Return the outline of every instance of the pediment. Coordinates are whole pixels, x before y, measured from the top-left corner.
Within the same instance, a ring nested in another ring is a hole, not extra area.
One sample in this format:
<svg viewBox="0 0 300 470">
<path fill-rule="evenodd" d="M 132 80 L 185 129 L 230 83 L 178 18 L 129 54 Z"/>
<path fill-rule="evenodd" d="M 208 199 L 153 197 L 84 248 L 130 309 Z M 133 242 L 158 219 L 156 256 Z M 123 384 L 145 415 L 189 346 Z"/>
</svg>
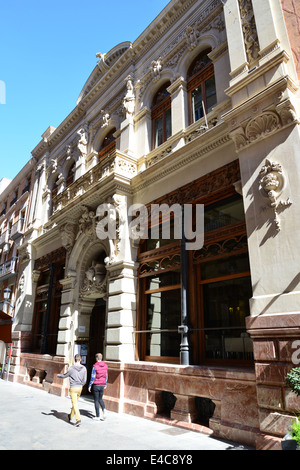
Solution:
<svg viewBox="0 0 300 470">
<path fill-rule="evenodd" d="M 131 46 L 131 42 L 127 41 L 119 44 L 113 48 L 107 53 L 97 53 L 96 55 L 99 59 L 96 66 L 90 75 L 83 88 L 77 100 L 76 105 L 82 100 L 84 96 L 88 94 L 93 87 L 98 83 L 105 74 L 119 59 Z"/>
</svg>

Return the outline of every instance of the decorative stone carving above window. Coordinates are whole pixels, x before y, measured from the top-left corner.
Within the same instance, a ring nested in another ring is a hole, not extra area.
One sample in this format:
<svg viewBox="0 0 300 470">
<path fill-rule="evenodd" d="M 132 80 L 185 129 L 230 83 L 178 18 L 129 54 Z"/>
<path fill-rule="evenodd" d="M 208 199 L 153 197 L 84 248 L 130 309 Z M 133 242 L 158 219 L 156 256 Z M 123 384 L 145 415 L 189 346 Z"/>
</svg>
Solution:
<svg viewBox="0 0 300 470">
<path fill-rule="evenodd" d="M 290 102 L 284 102 L 279 105 L 273 110 L 269 110 L 262 113 L 257 116 L 253 117 L 232 131 L 230 134 L 235 143 L 236 149 L 238 151 L 258 140 L 266 137 L 284 127 L 298 122 L 296 114 L 294 109 Z"/>
<path fill-rule="evenodd" d="M 285 176 L 284 176 L 281 164 L 266 159 L 265 165 L 261 168 L 260 173 L 260 178 L 259 182 L 260 186 L 260 190 L 262 191 L 263 195 L 268 197 L 269 202 L 264 208 L 271 207 L 274 212 L 274 220 L 277 231 L 280 231 L 280 220 L 278 212 L 291 205 L 292 203 L 289 197 L 286 201 L 278 200 L 283 190 L 285 182 Z"/>
</svg>

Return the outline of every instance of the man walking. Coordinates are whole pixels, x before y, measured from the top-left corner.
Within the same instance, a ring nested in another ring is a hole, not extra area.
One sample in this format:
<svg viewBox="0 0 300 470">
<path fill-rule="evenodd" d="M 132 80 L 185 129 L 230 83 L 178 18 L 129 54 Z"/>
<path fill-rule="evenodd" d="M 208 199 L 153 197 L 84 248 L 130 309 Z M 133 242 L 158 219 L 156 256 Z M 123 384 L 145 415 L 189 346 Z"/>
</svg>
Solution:
<svg viewBox="0 0 300 470">
<path fill-rule="evenodd" d="M 103 399 L 104 389 L 106 388 L 108 373 L 108 367 L 106 363 L 102 359 L 102 354 L 97 352 L 96 357 L 96 362 L 93 367 L 90 381 L 88 389 L 90 393 L 93 385 L 93 392 L 95 409 L 96 415 L 95 420 L 105 420 L 105 405 Z M 101 417 L 100 414 L 99 403 L 101 407 Z"/>
<path fill-rule="evenodd" d="M 68 415 L 70 423 L 75 414 L 77 428 L 81 423 L 81 418 L 78 405 L 78 400 L 82 392 L 82 388 L 85 384 L 87 379 L 87 371 L 85 366 L 81 364 L 81 356 L 78 354 L 76 354 L 74 360 L 75 358 L 75 364 L 69 368 L 65 374 L 57 374 L 57 377 L 64 378 L 69 377 L 70 383 L 69 396 L 70 394 L 72 404 L 72 408 L 70 414 Z"/>
</svg>

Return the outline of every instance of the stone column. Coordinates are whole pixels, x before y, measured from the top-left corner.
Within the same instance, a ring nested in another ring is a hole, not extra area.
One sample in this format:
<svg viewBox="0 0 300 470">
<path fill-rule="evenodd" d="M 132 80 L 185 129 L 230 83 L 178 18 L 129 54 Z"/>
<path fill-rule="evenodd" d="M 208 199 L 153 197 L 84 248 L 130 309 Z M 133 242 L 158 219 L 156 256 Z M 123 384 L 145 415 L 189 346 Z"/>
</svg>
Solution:
<svg viewBox="0 0 300 470">
<path fill-rule="evenodd" d="M 261 66 L 282 51 L 285 51 L 290 58 L 294 57 L 291 49 L 283 15 L 280 0 L 266 0 L 262 1 L 258 0 L 252 0 L 259 45 L 260 49 L 259 54 L 260 58 L 259 63 Z M 295 81 L 298 80 L 294 64 L 292 60 L 288 60 L 286 65 L 288 72 Z"/>
<path fill-rule="evenodd" d="M 266 121 L 271 116 L 275 118 L 272 137 L 255 131 L 250 142 L 239 149 L 239 156 L 248 239 L 248 244 L 253 295 L 250 301 L 250 315 L 245 324 L 253 342 L 260 424 L 260 433 L 257 439 L 257 449 L 280 449 L 280 440 L 288 431 L 289 426 L 299 404 L 293 403 L 288 390 L 285 386 L 285 378 L 288 371 L 297 365 L 293 360 L 293 351 L 297 347 L 296 341 L 300 336 L 300 279 L 299 270 L 300 248 L 298 241 L 300 237 L 300 226 L 298 210 L 300 204 L 299 187 L 300 164 L 297 157 L 300 144 L 299 127 L 292 124 L 282 129 L 282 122 L 276 114 L 261 113 L 258 117 L 253 117 L 248 124 L 246 135 L 253 126 L 267 126 Z"/>
<path fill-rule="evenodd" d="M 120 145 L 120 151 L 125 153 L 133 157 L 135 153 L 134 148 L 134 125 L 133 118 L 134 117 L 130 116 L 124 120 L 121 124 Z"/>
<path fill-rule="evenodd" d="M 121 261 L 107 267 L 109 278 L 108 303 L 107 328 L 107 334 L 106 359 L 109 360 L 128 362 L 134 361 L 135 357 L 135 340 L 134 329 L 136 325 L 136 288 L 137 264 L 133 262 Z"/>
<path fill-rule="evenodd" d="M 236 77 L 240 78 L 248 73 L 248 62 L 246 53 L 240 13 L 239 0 L 227 0 L 224 3 L 224 13 L 226 28 L 230 62 L 231 70 L 232 84 L 236 81 Z"/>
<path fill-rule="evenodd" d="M 195 402 L 195 397 L 183 395 L 175 394 L 176 400 L 174 407 L 171 411 L 170 418 L 178 421 L 182 421 L 187 423 L 191 423 L 195 420 L 197 416 L 197 412 Z"/>
<path fill-rule="evenodd" d="M 172 105 L 171 104 L 172 122 L 172 135 L 178 134 L 185 129 L 188 125 L 188 106 L 187 89 L 187 85 L 183 77 L 180 77 L 169 86 L 168 90 L 171 95 Z M 176 145 L 176 149 L 184 145 L 184 137 L 182 137 Z"/>
<path fill-rule="evenodd" d="M 67 360 L 71 361 L 73 354 L 72 348 L 74 333 L 74 321 L 73 314 L 74 296 L 74 292 L 76 281 L 76 274 L 70 275 L 66 278 L 61 280 L 60 283 L 62 284 L 63 288 L 61 296 L 61 302 L 60 317 L 58 331 L 57 348 L 56 352 L 57 356 L 64 356 Z"/>
</svg>

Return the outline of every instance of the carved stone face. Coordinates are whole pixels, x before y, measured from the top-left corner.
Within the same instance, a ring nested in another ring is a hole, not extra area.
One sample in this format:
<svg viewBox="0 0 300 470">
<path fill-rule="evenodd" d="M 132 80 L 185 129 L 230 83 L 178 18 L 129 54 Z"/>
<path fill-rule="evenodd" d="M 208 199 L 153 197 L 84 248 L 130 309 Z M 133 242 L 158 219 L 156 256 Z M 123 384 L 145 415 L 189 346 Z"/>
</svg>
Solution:
<svg viewBox="0 0 300 470">
<path fill-rule="evenodd" d="M 277 174 L 272 172 L 263 177 L 261 182 L 262 182 L 263 189 L 267 192 L 271 191 L 275 191 L 279 188 L 280 182 Z"/>
</svg>

